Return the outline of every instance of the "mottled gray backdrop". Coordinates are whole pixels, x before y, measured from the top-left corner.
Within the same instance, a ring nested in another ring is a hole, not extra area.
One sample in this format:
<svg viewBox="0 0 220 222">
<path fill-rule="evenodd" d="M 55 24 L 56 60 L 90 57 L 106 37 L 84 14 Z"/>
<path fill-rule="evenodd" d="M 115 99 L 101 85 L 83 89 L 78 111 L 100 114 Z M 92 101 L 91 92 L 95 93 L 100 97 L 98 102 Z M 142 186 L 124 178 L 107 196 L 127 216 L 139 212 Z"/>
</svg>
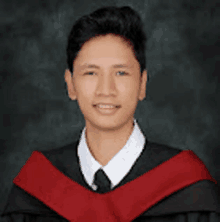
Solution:
<svg viewBox="0 0 220 222">
<path fill-rule="evenodd" d="M 81 112 L 76 101 L 69 101 L 64 80 L 64 71 L 66 67 L 66 48 L 67 36 L 75 20 L 81 16 L 91 12 L 103 6 L 123 6 L 128 5 L 138 11 L 143 19 L 148 39 L 147 46 L 147 66 L 149 78 L 147 85 L 147 99 L 139 103 L 135 116 L 148 140 L 165 144 L 182 149 L 191 149 L 202 159 L 215 179 L 220 183 L 220 82 L 220 42 L 220 3 L 216 0 L 126 0 L 63 0 L 34 0 L 30 1 L 20 0 L 0 0 L 1 70 L 0 83 L 1 93 L 1 126 L 0 137 L 1 141 L 0 156 L 0 213 L 4 208 L 13 180 L 34 149 L 48 149 L 57 148 L 73 141 L 83 128 L 85 123 Z"/>
</svg>

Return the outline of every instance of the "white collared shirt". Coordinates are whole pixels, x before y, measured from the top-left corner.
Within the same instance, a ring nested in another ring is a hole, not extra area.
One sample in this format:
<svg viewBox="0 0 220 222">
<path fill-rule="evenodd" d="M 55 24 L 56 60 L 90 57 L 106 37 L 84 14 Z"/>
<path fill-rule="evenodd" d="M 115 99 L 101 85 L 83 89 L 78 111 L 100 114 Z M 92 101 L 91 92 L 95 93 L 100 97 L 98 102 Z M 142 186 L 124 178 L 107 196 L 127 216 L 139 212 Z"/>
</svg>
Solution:
<svg viewBox="0 0 220 222">
<path fill-rule="evenodd" d="M 92 188 L 94 191 L 97 188 L 95 184 L 93 184 L 94 176 L 97 170 L 102 169 L 107 175 L 111 182 L 111 189 L 119 183 L 126 175 L 130 170 L 136 160 L 140 155 L 144 147 L 145 143 L 145 138 L 135 118 L 134 119 L 134 125 L 133 130 L 130 136 L 125 145 L 107 164 L 108 165 L 103 166 L 97 161 L 95 159 L 91 153 L 87 145 L 86 141 L 85 130 L 86 132 L 86 127 L 83 129 L 79 143 L 77 151 L 80 163 L 81 170 L 86 181 Z"/>
</svg>

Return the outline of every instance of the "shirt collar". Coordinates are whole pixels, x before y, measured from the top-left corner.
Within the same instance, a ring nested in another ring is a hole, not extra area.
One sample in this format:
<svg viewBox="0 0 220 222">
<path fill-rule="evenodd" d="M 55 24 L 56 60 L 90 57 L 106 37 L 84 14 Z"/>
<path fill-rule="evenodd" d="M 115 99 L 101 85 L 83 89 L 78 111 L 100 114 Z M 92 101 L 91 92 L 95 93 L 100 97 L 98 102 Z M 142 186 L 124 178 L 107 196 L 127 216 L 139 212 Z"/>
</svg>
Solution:
<svg viewBox="0 0 220 222">
<path fill-rule="evenodd" d="M 125 145 L 104 167 L 97 161 L 95 159 L 92 155 L 87 145 L 85 135 L 86 127 L 83 129 L 77 150 L 81 168 L 84 177 L 87 183 L 91 186 L 93 185 L 93 181 L 95 173 L 98 169 L 102 168 L 110 180 L 111 182 L 111 188 L 117 185 L 124 177 L 129 171 L 138 157 L 139 157 L 144 147 L 145 142 L 145 138 L 138 125 L 136 119 L 134 119 L 134 125 L 133 130 L 130 136 Z"/>
</svg>

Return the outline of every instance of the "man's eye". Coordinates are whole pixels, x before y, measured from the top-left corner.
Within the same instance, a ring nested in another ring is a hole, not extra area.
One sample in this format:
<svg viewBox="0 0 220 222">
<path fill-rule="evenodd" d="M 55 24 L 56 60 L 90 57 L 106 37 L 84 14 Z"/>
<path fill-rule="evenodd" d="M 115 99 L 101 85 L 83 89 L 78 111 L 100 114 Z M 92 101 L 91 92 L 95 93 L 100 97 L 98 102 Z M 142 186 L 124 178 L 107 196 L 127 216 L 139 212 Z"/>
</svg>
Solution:
<svg viewBox="0 0 220 222">
<path fill-rule="evenodd" d="M 88 72 L 84 74 L 89 75 L 91 74 L 89 73 L 95 73 L 93 72 Z"/>
<path fill-rule="evenodd" d="M 125 76 L 127 73 L 123 71 L 119 71 L 116 73 L 123 73 Z M 89 75 L 95 73 L 93 72 L 89 72 L 85 73 L 85 75 Z"/>
<path fill-rule="evenodd" d="M 123 71 L 120 71 L 117 73 L 121 72 L 119 73 L 124 73 L 125 76 L 127 73 Z"/>
</svg>

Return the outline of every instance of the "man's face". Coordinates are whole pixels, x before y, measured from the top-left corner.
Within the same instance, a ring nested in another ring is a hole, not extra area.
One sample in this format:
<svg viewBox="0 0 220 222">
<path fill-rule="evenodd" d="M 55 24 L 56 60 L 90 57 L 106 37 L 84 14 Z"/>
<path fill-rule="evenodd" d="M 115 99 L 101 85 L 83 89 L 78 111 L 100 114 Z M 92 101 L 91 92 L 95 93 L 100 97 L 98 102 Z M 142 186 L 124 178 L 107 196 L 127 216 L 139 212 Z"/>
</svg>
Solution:
<svg viewBox="0 0 220 222">
<path fill-rule="evenodd" d="M 108 35 L 95 38 L 90 40 L 84 44 L 73 64 L 73 77 L 68 69 L 65 73 L 65 78 L 68 88 L 69 97 L 73 100 L 77 99 L 80 108 L 84 116 L 86 122 L 86 126 L 90 125 L 103 130 L 113 130 L 129 121 L 133 121 L 133 117 L 139 100 L 143 100 L 146 94 L 146 88 L 147 74 L 145 70 L 142 79 L 140 77 L 140 66 L 134 55 L 132 49 L 119 37 Z M 101 115 L 93 105 L 98 103 L 112 103 L 120 106 L 113 115 Z M 120 67 L 121 64 L 125 67 Z"/>
</svg>

